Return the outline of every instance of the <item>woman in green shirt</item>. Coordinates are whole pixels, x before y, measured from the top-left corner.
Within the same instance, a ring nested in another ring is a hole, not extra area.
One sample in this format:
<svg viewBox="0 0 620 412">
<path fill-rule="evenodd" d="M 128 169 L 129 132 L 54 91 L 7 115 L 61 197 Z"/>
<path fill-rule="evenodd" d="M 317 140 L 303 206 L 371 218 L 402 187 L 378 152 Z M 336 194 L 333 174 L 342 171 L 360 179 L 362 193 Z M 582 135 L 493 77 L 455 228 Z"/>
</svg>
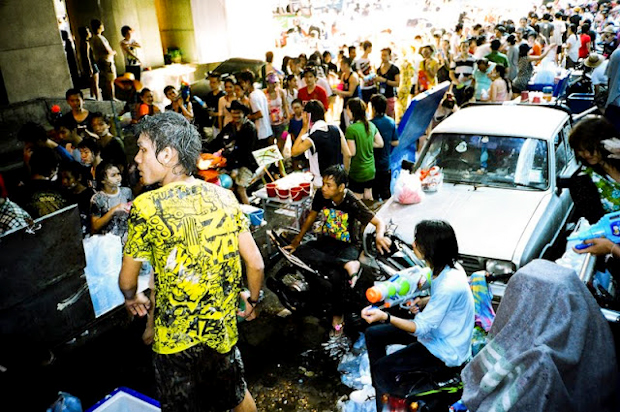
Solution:
<svg viewBox="0 0 620 412">
<path fill-rule="evenodd" d="M 352 157 L 349 175 L 349 188 L 359 199 L 373 199 L 371 190 L 373 181 L 375 177 L 375 166 L 373 148 L 382 148 L 384 144 L 383 138 L 374 124 L 368 121 L 366 117 L 366 105 L 360 98 L 352 98 L 347 103 L 348 116 L 352 119 L 352 123 L 346 130 L 345 136 Z"/>
</svg>

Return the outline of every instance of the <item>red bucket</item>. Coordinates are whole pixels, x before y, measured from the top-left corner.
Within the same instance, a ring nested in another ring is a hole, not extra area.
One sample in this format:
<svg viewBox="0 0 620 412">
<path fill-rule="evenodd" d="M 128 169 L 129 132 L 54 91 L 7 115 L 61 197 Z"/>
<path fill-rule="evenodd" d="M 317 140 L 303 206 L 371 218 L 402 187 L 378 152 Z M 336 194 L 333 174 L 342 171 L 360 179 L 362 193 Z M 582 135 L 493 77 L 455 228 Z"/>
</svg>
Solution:
<svg viewBox="0 0 620 412">
<path fill-rule="evenodd" d="M 290 189 L 286 188 L 287 189 L 283 189 L 276 187 L 275 190 L 277 197 L 283 200 L 289 199 L 290 195 Z"/>
<path fill-rule="evenodd" d="M 300 186 L 296 186 L 296 187 L 291 188 L 290 193 L 293 201 L 297 201 L 302 200 L 305 195 L 304 189 Z"/>
<path fill-rule="evenodd" d="M 266 185 L 266 189 L 268 197 L 276 197 L 276 184 L 274 183 L 267 183 Z"/>
<path fill-rule="evenodd" d="M 308 196 L 310 195 L 310 191 L 311 183 L 307 182 L 303 182 L 305 183 L 301 183 L 300 186 L 302 189 L 304 193 L 304 196 Z"/>
</svg>

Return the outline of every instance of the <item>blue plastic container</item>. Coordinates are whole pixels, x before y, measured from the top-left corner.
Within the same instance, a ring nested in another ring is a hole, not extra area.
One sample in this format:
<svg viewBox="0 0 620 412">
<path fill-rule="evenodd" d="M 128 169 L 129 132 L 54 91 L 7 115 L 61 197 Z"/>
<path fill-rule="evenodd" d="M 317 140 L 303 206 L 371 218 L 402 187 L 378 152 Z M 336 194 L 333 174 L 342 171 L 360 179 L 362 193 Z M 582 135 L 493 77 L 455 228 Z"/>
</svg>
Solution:
<svg viewBox="0 0 620 412">
<path fill-rule="evenodd" d="M 147 396 L 126 387 L 119 387 L 112 392 L 92 407 L 85 412 L 124 412 L 128 411 L 135 412 L 156 412 L 160 411 L 160 404 L 155 400 Z"/>
<path fill-rule="evenodd" d="M 594 106 L 594 94 L 586 93 L 574 93 L 569 95 L 567 99 L 567 103 L 569 107 L 573 114 L 578 114 Z"/>
</svg>

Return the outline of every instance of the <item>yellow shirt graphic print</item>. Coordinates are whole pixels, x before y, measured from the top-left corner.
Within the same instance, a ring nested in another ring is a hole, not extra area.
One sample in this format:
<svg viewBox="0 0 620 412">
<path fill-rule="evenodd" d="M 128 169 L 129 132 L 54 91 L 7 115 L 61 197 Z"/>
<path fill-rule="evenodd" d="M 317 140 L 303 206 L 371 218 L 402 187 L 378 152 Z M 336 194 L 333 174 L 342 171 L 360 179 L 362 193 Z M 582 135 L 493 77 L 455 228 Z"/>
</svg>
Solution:
<svg viewBox="0 0 620 412">
<path fill-rule="evenodd" d="M 153 350 L 158 353 L 167 354 L 179 352 L 197 344 L 205 344 L 221 353 L 229 352 L 238 340 L 236 316 L 241 277 L 241 269 L 237 238 L 241 232 L 248 230 L 248 223 L 231 191 L 203 182 L 193 184 L 177 183 L 141 195 L 134 201 L 129 220 L 129 234 L 124 254 L 139 260 L 149 260 L 154 267 L 156 296 L 155 311 L 155 338 Z"/>
</svg>

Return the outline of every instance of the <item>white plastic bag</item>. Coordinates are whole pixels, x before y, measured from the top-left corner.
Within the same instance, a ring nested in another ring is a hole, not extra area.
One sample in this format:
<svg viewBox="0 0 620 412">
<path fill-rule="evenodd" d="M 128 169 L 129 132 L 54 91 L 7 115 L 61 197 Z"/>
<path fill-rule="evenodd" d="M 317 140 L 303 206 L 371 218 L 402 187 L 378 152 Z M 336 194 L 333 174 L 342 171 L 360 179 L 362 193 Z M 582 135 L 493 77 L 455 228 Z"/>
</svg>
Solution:
<svg viewBox="0 0 620 412">
<path fill-rule="evenodd" d="M 402 170 L 397 178 L 394 189 L 395 200 L 402 204 L 416 204 L 422 201 L 424 197 L 419 177 L 415 174 L 412 174 L 408 171 Z"/>
<path fill-rule="evenodd" d="M 286 138 L 282 154 L 284 159 L 286 159 L 291 158 L 292 154 L 291 155 L 292 146 L 292 142 L 291 135 L 287 132 L 283 132 L 286 133 Z"/>
<path fill-rule="evenodd" d="M 553 85 L 555 80 L 555 75 L 557 67 L 552 61 L 547 60 L 543 60 L 540 65 L 538 70 L 535 76 L 534 75 L 533 83 L 539 85 Z"/>
</svg>

